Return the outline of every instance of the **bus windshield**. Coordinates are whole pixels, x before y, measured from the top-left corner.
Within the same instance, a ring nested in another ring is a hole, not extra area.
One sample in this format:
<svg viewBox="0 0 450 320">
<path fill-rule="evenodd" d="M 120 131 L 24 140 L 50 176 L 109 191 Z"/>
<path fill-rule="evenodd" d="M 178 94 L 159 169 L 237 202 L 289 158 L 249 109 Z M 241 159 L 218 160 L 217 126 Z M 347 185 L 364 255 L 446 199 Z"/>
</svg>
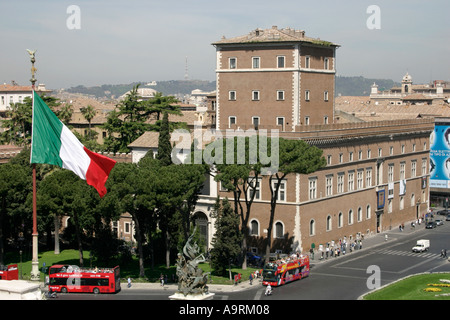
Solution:
<svg viewBox="0 0 450 320">
<path fill-rule="evenodd" d="M 276 281 L 277 275 L 276 277 L 277 265 L 278 264 L 270 262 L 266 264 L 265 265 L 263 269 L 263 279 L 267 280 L 268 281 Z"/>
</svg>

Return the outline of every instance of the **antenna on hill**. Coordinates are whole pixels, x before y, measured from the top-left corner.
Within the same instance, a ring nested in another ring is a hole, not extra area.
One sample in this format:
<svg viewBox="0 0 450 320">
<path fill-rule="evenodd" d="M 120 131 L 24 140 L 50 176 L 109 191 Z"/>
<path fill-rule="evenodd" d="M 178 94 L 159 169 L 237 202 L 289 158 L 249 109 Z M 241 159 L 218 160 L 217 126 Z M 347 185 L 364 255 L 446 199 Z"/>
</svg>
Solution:
<svg viewBox="0 0 450 320">
<path fill-rule="evenodd" d="M 186 55 L 185 62 L 185 77 L 184 75 L 185 80 L 189 80 L 188 69 L 188 58 Z"/>
</svg>

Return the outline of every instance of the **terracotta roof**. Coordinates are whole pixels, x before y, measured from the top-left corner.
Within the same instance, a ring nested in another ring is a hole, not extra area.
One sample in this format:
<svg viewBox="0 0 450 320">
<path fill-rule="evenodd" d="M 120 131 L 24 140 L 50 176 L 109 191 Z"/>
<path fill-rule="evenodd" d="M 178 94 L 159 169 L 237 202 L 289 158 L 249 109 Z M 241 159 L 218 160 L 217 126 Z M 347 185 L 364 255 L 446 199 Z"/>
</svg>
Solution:
<svg viewBox="0 0 450 320">
<path fill-rule="evenodd" d="M 17 85 L 1 84 L 0 87 L 0 91 L 5 91 L 10 92 L 14 91 L 19 92 L 30 92 L 30 95 L 32 90 L 31 86 L 21 86 Z"/>
<path fill-rule="evenodd" d="M 127 146 L 130 148 L 158 148 L 159 132 L 147 131 L 142 135 L 130 144 Z M 177 141 L 174 137 L 174 141 L 170 143 L 178 148 L 191 149 L 191 142 L 193 142 L 195 138 L 194 134 L 191 130 L 190 135 L 190 139 L 186 139 L 185 137 L 180 137 Z M 207 140 L 203 136 L 205 132 L 205 129 L 202 129 L 202 144 L 201 146 L 203 150 L 206 145 L 210 143 L 215 140 L 215 136 L 211 134 L 211 140 Z"/>
<path fill-rule="evenodd" d="M 450 106 L 442 101 L 427 105 L 429 104 L 391 104 L 387 101 L 372 102 L 369 97 L 340 96 L 335 98 L 335 108 L 337 111 L 341 111 L 353 116 L 363 121 L 378 121 L 387 120 L 412 119 L 430 117 L 450 117 Z M 345 118 L 341 116 L 338 122 L 346 122 Z"/>
<path fill-rule="evenodd" d="M 319 45 L 326 46 L 337 46 L 339 45 L 329 42 L 314 38 L 306 37 L 305 35 L 305 31 L 301 30 L 297 30 L 289 28 L 278 29 L 277 26 L 274 26 L 270 29 L 256 29 L 252 31 L 246 35 L 234 37 L 228 39 L 224 37 L 219 41 L 212 44 L 214 45 L 240 43 L 276 42 L 307 42 Z"/>
</svg>

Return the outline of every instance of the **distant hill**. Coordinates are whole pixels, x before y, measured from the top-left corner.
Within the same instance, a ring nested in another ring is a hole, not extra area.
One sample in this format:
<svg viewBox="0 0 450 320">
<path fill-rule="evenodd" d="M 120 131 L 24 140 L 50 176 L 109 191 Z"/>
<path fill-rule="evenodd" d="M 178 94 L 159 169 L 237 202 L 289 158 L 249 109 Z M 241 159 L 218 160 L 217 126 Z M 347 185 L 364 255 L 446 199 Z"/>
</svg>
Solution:
<svg viewBox="0 0 450 320">
<path fill-rule="evenodd" d="M 378 85 L 378 90 L 381 91 L 388 90 L 395 86 L 400 86 L 400 84 L 393 81 L 389 79 L 371 79 L 365 78 L 361 76 L 357 77 L 352 77 L 336 76 L 336 83 L 335 94 L 343 96 L 366 96 L 370 95 L 371 86 L 375 83 Z"/>
<path fill-rule="evenodd" d="M 147 86 L 147 82 L 136 82 L 128 84 L 110 85 L 106 85 L 87 87 L 81 85 L 64 90 L 70 93 L 76 93 L 94 96 L 97 98 L 117 98 L 132 89 L 135 85 L 140 84 L 141 87 L 149 87 L 159 92 L 162 92 L 164 95 L 189 94 L 196 89 L 208 92 L 216 89 L 215 81 L 191 80 L 172 80 L 170 81 L 155 81 L 156 85 Z"/>
<path fill-rule="evenodd" d="M 386 79 L 368 79 L 361 76 L 357 77 L 352 77 L 336 76 L 336 95 L 349 96 L 368 96 L 370 93 L 370 88 L 375 81 L 380 91 L 387 90 L 395 86 L 401 85 L 392 80 Z M 208 92 L 216 90 L 216 85 L 215 81 L 194 80 L 172 80 L 170 81 L 155 81 L 156 85 L 149 86 L 159 92 L 161 92 L 165 95 L 190 94 L 193 90 L 198 89 Z M 142 88 L 147 86 L 147 82 L 135 82 L 130 84 L 106 85 L 87 87 L 81 85 L 64 90 L 70 93 L 75 93 L 89 95 L 98 98 L 104 98 L 109 99 L 118 97 L 130 90 L 136 85 L 140 83 Z"/>
</svg>

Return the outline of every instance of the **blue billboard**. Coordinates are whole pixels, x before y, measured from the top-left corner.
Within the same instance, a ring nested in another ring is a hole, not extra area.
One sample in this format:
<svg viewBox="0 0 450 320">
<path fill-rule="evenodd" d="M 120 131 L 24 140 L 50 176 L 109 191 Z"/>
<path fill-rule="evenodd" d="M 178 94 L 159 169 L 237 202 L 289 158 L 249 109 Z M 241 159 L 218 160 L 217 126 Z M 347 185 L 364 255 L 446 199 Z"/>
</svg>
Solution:
<svg viewBox="0 0 450 320">
<path fill-rule="evenodd" d="M 435 188 L 450 188 L 450 123 L 444 124 L 436 124 L 435 128 L 430 137 L 430 187 Z"/>
</svg>

